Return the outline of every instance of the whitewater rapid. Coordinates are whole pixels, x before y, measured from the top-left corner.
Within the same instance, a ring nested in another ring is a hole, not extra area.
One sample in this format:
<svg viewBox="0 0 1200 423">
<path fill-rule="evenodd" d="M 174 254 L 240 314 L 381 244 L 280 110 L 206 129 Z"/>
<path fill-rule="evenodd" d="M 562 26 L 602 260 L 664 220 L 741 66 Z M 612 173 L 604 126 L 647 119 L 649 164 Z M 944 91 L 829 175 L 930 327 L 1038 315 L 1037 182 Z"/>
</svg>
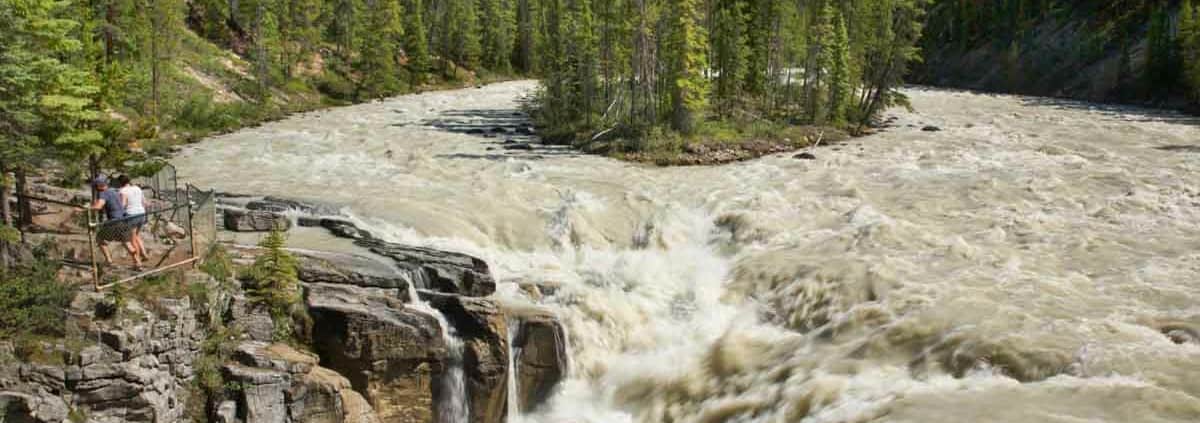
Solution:
<svg viewBox="0 0 1200 423">
<path fill-rule="evenodd" d="M 925 89 L 908 89 L 915 110 L 893 110 L 894 126 L 878 134 L 815 150 L 816 161 L 781 155 L 719 167 L 655 168 L 556 150 L 503 150 L 500 138 L 450 131 L 447 127 L 485 127 L 513 116 L 534 83 L 526 81 L 398 97 L 386 101 L 314 112 L 204 141 L 187 149 L 175 160 L 182 180 L 223 191 L 287 196 L 334 203 L 387 240 L 462 251 L 486 259 L 501 282 L 554 285 L 557 294 L 535 302 L 510 285 L 497 294 L 506 305 L 548 307 L 566 322 L 571 344 L 571 378 L 548 404 L 521 417 L 529 422 L 1200 422 L 1200 343 L 1171 341 L 1200 334 L 1200 121 L 1169 113 L 1030 98 Z"/>
</svg>

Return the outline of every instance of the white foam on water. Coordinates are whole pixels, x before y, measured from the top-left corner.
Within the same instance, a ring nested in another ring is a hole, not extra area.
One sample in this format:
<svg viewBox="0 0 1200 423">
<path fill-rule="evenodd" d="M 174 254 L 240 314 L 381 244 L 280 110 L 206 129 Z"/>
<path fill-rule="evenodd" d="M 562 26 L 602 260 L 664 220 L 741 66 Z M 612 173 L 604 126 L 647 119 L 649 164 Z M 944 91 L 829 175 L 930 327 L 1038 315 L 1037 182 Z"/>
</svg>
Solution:
<svg viewBox="0 0 1200 423">
<path fill-rule="evenodd" d="M 502 285 L 532 281 L 557 287 L 536 306 L 557 312 L 570 336 L 570 377 L 547 403 L 513 419 L 523 422 L 995 422 L 1196 422 L 1200 413 L 1200 345 L 1176 345 L 1163 332 L 1200 329 L 1200 155 L 1179 146 L 1195 146 L 1200 136 L 1197 120 L 1168 113 L 929 89 L 908 90 L 917 111 L 888 111 L 898 117 L 896 126 L 876 135 L 814 150 L 818 160 L 802 161 L 783 155 L 719 167 L 653 168 L 591 156 L 488 151 L 494 140 L 442 131 L 428 124 L 446 110 L 511 109 L 531 82 L 512 82 L 477 89 L 419 94 L 297 117 L 209 140 L 183 152 L 176 162 L 183 180 L 220 190 L 308 198 L 345 205 L 353 221 L 390 241 L 465 252 L 486 260 Z M 944 130 L 928 134 L 919 128 L 932 122 Z M 532 301 L 512 292 L 502 302 Z"/>
</svg>

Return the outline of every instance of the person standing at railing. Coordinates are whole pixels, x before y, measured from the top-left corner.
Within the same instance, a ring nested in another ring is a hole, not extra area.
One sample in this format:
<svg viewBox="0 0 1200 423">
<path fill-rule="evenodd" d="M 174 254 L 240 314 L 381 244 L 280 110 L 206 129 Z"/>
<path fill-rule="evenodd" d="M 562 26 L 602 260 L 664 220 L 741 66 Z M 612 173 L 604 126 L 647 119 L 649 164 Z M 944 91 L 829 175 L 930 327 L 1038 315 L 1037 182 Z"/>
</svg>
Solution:
<svg viewBox="0 0 1200 423">
<path fill-rule="evenodd" d="M 130 178 L 126 175 L 122 175 L 117 178 L 117 185 L 122 201 L 127 222 L 132 232 L 131 236 L 131 240 L 138 256 L 144 261 L 149 259 L 141 234 L 143 228 L 147 222 L 147 211 L 145 207 L 143 190 L 135 184 L 131 183 Z"/>
<path fill-rule="evenodd" d="M 141 269 L 141 260 L 134 247 L 131 238 L 132 232 L 125 220 L 125 208 L 121 199 L 120 193 L 109 188 L 109 180 L 103 176 L 99 176 L 92 183 L 98 193 L 98 197 L 93 203 L 91 209 L 105 212 L 106 220 L 99 225 L 96 232 L 96 240 L 107 264 L 112 264 L 112 258 L 106 244 L 110 242 L 119 242 L 123 244 L 133 260 L 136 271 Z"/>
</svg>

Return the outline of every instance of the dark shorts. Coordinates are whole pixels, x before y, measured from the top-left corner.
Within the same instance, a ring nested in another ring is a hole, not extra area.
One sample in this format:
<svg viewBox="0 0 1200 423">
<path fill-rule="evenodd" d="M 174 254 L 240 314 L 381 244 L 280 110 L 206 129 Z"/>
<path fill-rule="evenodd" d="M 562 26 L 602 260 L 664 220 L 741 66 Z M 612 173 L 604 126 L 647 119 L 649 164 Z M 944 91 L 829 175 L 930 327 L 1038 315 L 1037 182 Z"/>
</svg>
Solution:
<svg viewBox="0 0 1200 423">
<path fill-rule="evenodd" d="M 104 222 L 97 227 L 96 240 L 102 242 L 127 242 L 131 241 L 135 226 L 131 225 L 130 221 L 126 219 L 121 219 Z"/>
</svg>

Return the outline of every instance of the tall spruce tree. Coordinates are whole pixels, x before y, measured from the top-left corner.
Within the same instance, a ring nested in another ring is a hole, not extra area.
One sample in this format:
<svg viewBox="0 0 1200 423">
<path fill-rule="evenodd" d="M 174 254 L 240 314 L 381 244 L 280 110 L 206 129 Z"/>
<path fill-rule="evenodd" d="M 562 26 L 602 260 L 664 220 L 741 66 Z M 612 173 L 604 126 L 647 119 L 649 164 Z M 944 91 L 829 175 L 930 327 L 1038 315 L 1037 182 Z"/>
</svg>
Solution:
<svg viewBox="0 0 1200 423">
<path fill-rule="evenodd" d="M 673 5 L 669 47 L 672 51 L 668 53 L 671 57 L 670 98 L 672 113 L 671 124 L 672 128 L 686 134 L 693 132 L 696 126 L 696 122 L 707 106 L 709 83 L 705 75 L 707 67 L 707 35 L 703 26 L 699 0 L 673 0 Z"/>
<path fill-rule="evenodd" d="M 832 37 L 828 46 L 832 60 L 832 66 L 830 70 L 829 111 L 829 121 L 840 126 L 846 122 L 847 112 L 853 97 L 852 76 L 852 67 L 849 36 L 844 16 L 840 11 L 834 18 Z"/>
<path fill-rule="evenodd" d="M 714 88 L 713 96 L 718 115 L 727 116 L 735 106 L 742 93 L 741 89 L 747 66 L 746 62 L 748 54 L 746 42 L 746 18 L 744 12 L 745 4 L 744 0 L 716 0 L 713 22 L 712 47 L 713 54 Z"/>
<path fill-rule="evenodd" d="M 479 67 L 482 52 L 481 35 L 478 19 L 478 12 L 474 0 L 444 0 L 446 9 L 442 18 L 442 23 L 439 29 L 445 33 L 441 35 L 442 44 L 440 49 L 442 58 L 469 69 L 475 69 Z M 446 62 L 444 68 L 447 77 L 456 77 L 450 73 L 450 63 Z"/>
<path fill-rule="evenodd" d="M 568 65 L 571 69 L 571 78 L 574 83 L 573 90 L 578 93 L 572 108 L 572 114 L 583 118 L 587 126 L 591 125 L 591 120 L 598 92 L 597 65 L 598 46 L 595 31 L 595 21 L 591 7 L 591 0 L 569 0 L 571 4 L 567 27 L 569 38 Z"/>
<path fill-rule="evenodd" d="M 511 71 L 511 58 L 515 36 L 515 17 L 508 2 L 503 0 L 479 0 L 481 7 L 482 53 L 482 65 L 490 71 L 505 73 Z"/>
<path fill-rule="evenodd" d="M 1193 0 L 1184 0 L 1181 5 L 1179 21 L 1179 48 L 1183 79 L 1189 90 L 1188 94 L 1192 101 L 1200 101 L 1200 10 L 1196 6 Z"/>
<path fill-rule="evenodd" d="M 366 7 L 373 12 L 366 15 L 367 23 L 361 30 L 362 50 L 355 68 L 362 74 L 359 90 L 359 98 L 374 98 L 394 94 L 402 88 L 396 69 L 398 55 L 403 35 L 403 27 L 400 18 L 400 8 L 398 0 L 367 0 Z"/>
<path fill-rule="evenodd" d="M 93 128 L 100 116 L 95 100 L 99 92 L 92 75 L 86 70 L 61 59 L 78 54 L 83 45 L 70 34 L 79 26 L 76 21 L 61 17 L 70 3 L 56 0 L 8 0 L 0 3 L 0 52 L 0 103 L 0 158 L 0 183 L 6 193 L 9 186 L 7 171 L 16 172 L 18 192 L 24 190 L 26 173 L 49 159 L 80 160 L 98 152 L 102 139 L 101 134 Z M 32 211 L 29 202 L 21 201 L 17 207 L 25 225 L 29 223 Z M 3 219 L 10 222 L 11 214 Z"/>
<path fill-rule="evenodd" d="M 424 17 L 425 10 L 422 0 L 409 0 L 405 14 L 404 37 L 404 48 L 408 61 L 407 65 L 411 76 L 410 83 L 414 86 L 424 83 L 424 74 L 432 70 L 432 66 Z"/>
</svg>

